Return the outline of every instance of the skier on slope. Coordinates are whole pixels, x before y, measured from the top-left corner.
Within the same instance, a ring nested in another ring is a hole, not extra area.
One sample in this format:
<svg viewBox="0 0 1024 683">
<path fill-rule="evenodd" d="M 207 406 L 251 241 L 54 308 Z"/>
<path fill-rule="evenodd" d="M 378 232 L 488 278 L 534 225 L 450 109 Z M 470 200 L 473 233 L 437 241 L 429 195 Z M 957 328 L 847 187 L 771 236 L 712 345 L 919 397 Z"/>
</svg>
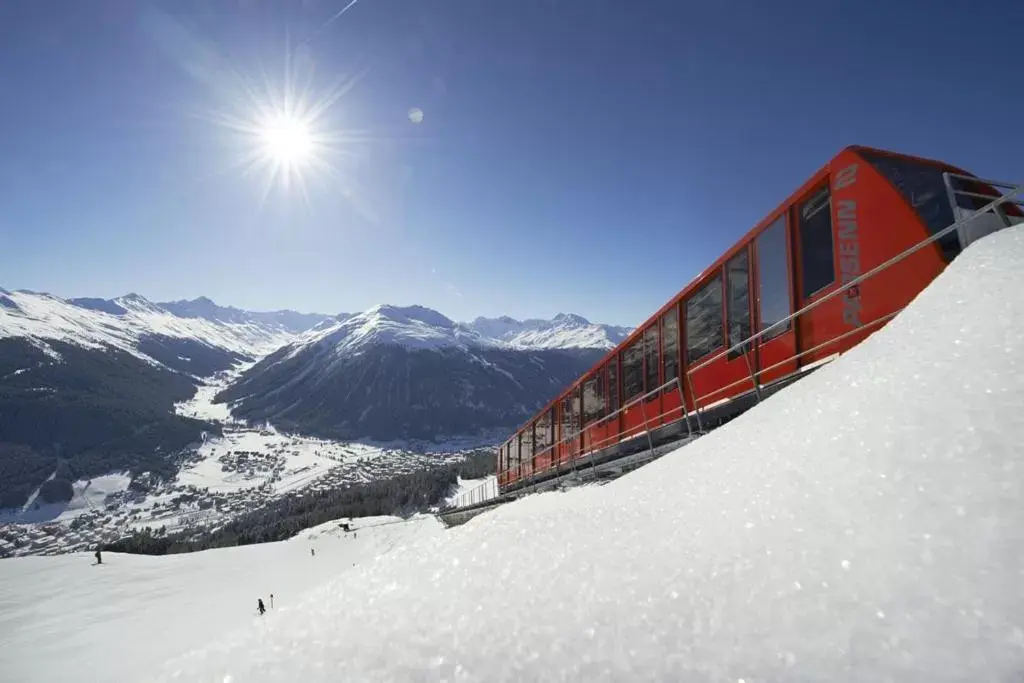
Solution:
<svg viewBox="0 0 1024 683">
<path fill-rule="evenodd" d="M 99 547 L 98 545 L 94 554 L 96 558 L 97 564 L 102 564 L 101 549 L 100 545 Z"/>
<path fill-rule="evenodd" d="M 262 598 L 258 598 L 258 611 L 261 616 L 265 613 L 266 610 L 264 604 L 262 600 Z"/>
</svg>

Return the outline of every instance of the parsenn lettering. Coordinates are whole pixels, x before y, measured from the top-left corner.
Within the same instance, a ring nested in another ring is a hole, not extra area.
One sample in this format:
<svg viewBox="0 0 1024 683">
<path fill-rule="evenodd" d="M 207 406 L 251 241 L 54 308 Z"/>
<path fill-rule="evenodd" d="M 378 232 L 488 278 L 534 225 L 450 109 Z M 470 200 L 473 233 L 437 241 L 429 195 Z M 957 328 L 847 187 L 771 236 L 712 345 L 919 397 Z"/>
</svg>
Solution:
<svg viewBox="0 0 1024 683">
<path fill-rule="evenodd" d="M 838 228 L 838 250 L 841 280 L 843 284 L 849 283 L 862 274 L 860 248 L 857 201 L 853 199 L 838 199 L 836 203 Z M 859 286 L 854 285 L 847 290 L 843 299 L 843 321 L 852 328 L 862 326 L 861 317 L 862 305 Z M 853 164 L 836 173 L 835 190 L 851 186 L 856 182 L 857 165 Z"/>
</svg>

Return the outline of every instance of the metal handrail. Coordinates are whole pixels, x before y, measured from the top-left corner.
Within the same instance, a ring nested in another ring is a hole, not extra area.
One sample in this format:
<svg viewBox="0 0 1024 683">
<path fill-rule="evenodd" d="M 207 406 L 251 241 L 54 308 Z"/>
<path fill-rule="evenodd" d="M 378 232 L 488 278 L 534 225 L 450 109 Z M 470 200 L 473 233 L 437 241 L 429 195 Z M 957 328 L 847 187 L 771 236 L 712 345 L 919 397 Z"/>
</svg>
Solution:
<svg viewBox="0 0 1024 683">
<path fill-rule="evenodd" d="M 954 214 L 954 222 L 901 252 L 784 318 L 690 368 L 685 370 L 685 379 L 689 385 L 694 407 L 693 414 L 698 422 L 698 434 L 703 431 L 699 402 L 748 381 L 758 388 L 757 378 L 767 372 L 894 318 L 902 308 L 869 321 L 854 329 L 827 340 L 810 349 L 806 349 L 768 367 L 751 372 L 749 376 L 698 397 L 694 389 L 692 375 L 734 351 L 746 351 L 757 340 L 887 269 L 927 246 L 940 240 L 983 213 L 997 210 L 1000 206 L 1010 203 L 1024 206 L 1024 200 L 1018 199 L 1024 190 L 1024 186 L 987 180 L 946 172 L 944 176 L 950 195 L 961 194 L 991 200 L 986 205 L 958 218 L 955 199 L 950 201 Z M 681 381 L 684 376 L 678 376 L 656 388 L 626 402 L 616 410 L 566 436 L 531 456 L 531 460 L 554 452 L 557 447 L 581 437 L 587 431 L 616 417 L 638 403 L 642 404 L 655 395 L 674 385 L 680 396 L 681 406 L 653 416 L 655 421 L 679 410 L 686 421 L 692 436 L 693 430 L 689 425 L 690 413 Z M 648 434 L 649 450 L 653 451 L 649 418 L 646 413 L 646 407 L 642 405 L 644 412 L 643 430 L 616 434 L 591 444 L 591 448 L 584 453 L 573 453 L 568 461 L 569 468 L 574 470 L 579 462 L 589 460 L 592 464 L 594 455 L 612 442 L 621 442 Z M 953 189 L 950 176 L 998 188 L 1010 188 L 997 197 Z M 510 473 L 517 468 L 507 467 L 495 475 L 495 479 L 459 496 L 466 496 L 493 484 L 497 497 L 502 476 Z M 560 470 L 564 463 L 557 462 L 552 469 Z M 522 479 L 532 479 L 532 473 Z"/>
</svg>

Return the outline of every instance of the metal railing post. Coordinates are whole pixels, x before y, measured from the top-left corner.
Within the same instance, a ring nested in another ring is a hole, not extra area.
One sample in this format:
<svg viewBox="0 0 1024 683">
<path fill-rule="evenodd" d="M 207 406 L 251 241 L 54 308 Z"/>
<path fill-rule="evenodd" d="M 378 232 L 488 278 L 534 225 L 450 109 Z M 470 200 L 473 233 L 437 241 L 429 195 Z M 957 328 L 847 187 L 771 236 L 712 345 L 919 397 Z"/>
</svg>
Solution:
<svg viewBox="0 0 1024 683">
<path fill-rule="evenodd" d="M 704 430 L 699 405 L 692 378 L 693 369 L 688 369 L 686 373 L 688 383 L 690 387 L 690 392 L 694 405 L 694 409 L 698 427 L 698 433 L 700 434 L 704 433 Z"/>
<path fill-rule="evenodd" d="M 749 354 L 752 347 L 752 344 L 747 344 L 742 351 L 742 355 L 744 359 L 751 378 L 757 404 L 762 401 L 762 397 L 760 387 L 754 370 L 750 360 Z"/>
</svg>

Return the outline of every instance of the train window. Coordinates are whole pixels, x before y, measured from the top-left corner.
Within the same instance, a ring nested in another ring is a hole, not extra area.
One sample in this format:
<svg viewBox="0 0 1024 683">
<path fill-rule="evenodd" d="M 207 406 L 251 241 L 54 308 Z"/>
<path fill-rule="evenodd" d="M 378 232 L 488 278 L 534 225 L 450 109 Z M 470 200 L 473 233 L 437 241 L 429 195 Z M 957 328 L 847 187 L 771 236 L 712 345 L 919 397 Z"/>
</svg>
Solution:
<svg viewBox="0 0 1024 683">
<path fill-rule="evenodd" d="M 666 383 L 678 377 L 679 359 L 678 353 L 679 341 L 678 307 L 674 306 L 671 310 L 662 316 L 663 371 L 664 375 L 663 379 Z"/>
<path fill-rule="evenodd" d="M 531 462 L 534 453 L 533 450 L 533 425 L 528 425 L 522 432 L 520 451 L 521 458 L 521 462 L 526 463 Z"/>
<path fill-rule="evenodd" d="M 619 409 L 619 401 L 618 368 L 617 357 L 612 359 L 607 369 L 608 373 L 608 409 L 609 413 L 613 413 Z"/>
<path fill-rule="evenodd" d="M 566 396 L 562 402 L 562 421 L 561 440 L 565 440 L 572 436 L 575 431 L 573 428 L 572 419 L 572 402 L 570 396 Z"/>
<path fill-rule="evenodd" d="M 792 313 L 787 262 L 786 218 L 784 213 L 758 236 L 755 243 L 758 280 L 758 297 L 760 308 L 760 333 L 776 323 L 787 318 Z M 762 338 L 762 342 L 781 334 L 789 329 L 791 324 L 788 320 L 785 324 L 777 326 Z"/>
<path fill-rule="evenodd" d="M 731 259 L 726 266 L 728 295 L 727 304 L 728 346 L 732 347 L 749 338 L 751 334 L 749 263 L 748 253 L 745 248 L 741 253 Z M 729 357 L 737 357 L 742 354 L 742 350 L 736 350 Z"/>
<path fill-rule="evenodd" d="M 599 373 L 598 375 L 583 383 L 583 403 L 584 425 L 589 424 L 603 417 L 605 405 L 602 377 Z"/>
<path fill-rule="evenodd" d="M 690 297 L 686 304 L 687 360 L 691 363 L 709 354 L 721 346 L 723 341 L 722 296 L 722 281 L 720 276 L 709 282 L 700 290 Z"/>
<path fill-rule="evenodd" d="M 550 408 L 537 420 L 535 428 L 536 440 L 535 449 L 537 454 L 541 454 L 553 444 L 552 435 L 552 411 Z"/>
<path fill-rule="evenodd" d="M 954 222 L 954 217 L 943 178 L 941 168 L 907 159 L 877 154 L 862 150 L 861 155 L 895 187 L 914 210 L 931 234 L 935 234 Z M 960 252 L 959 238 L 954 231 L 937 241 L 945 259 L 950 260 Z"/>
<path fill-rule="evenodd" d="M 803 297 L 808 298 L 834 281 L 834 259 L 830 191 L 827 185 L 801 206 L 800 213 L 800 232 L 801 260 L 803 279 Z"/>
<path fill-rule="evenodd" d="M 511 443 L 511 449 L 509 465 L 510 469 L 516 470 L 520 464 L 519 453 L 520 434 L 517 434 L 513 439 Z"/>
<path fill-rule="evenodd" d="M 659 377 L 660 373 L 659 360 L 659 332 L 658 325 L 654 324 L 645 330 L 644 335 L 645 394 L 652 392 L 660 386 Z"/>
<path fill-rule="evenodd" d="M 643 393 L 643 342 L 642 338 L 637 340 L 622 353 L 623 371 L 623 400 L 627 402 Z"/>
</svg>

